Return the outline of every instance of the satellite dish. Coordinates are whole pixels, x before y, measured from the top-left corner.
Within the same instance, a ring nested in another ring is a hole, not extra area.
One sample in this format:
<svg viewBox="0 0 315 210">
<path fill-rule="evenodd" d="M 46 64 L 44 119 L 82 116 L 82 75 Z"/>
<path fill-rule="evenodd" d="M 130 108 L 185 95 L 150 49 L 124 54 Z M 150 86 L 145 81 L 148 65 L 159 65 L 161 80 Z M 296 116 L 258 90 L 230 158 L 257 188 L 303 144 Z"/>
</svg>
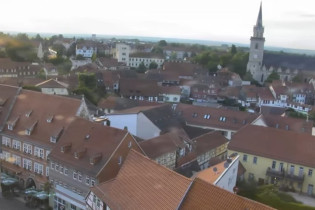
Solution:
<svg viewBox="0 0 315 210">
<path fill-rule="evenodd" d="M 214 167 L 213 170 L 215 172 L 217 172 L 218 171 L 216 167 Z"/>
<path fill-rule="evenodd" d="M 224 164 L 224 168 L 228 168 L 229 164 L 230 163 L 226 162 Z"/>
</svg>

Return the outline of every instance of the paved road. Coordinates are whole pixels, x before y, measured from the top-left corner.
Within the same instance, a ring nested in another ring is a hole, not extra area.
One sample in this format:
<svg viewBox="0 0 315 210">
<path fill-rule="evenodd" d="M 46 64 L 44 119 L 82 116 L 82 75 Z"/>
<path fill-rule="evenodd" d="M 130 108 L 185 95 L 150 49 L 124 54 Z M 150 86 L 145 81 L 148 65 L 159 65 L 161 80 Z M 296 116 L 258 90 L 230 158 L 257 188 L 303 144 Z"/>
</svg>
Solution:
<svg viewBox="0 0 315 210">
<path fill-rule="evenodd" d="M 10 196 L 11 197 L 6 197 L 4 198 L 0 192 L 0 210 L 30 210 L 30 208 L 26 207 L 24 202 L 22 202 L 22 198 L 17 198 Z"/>
</svg>

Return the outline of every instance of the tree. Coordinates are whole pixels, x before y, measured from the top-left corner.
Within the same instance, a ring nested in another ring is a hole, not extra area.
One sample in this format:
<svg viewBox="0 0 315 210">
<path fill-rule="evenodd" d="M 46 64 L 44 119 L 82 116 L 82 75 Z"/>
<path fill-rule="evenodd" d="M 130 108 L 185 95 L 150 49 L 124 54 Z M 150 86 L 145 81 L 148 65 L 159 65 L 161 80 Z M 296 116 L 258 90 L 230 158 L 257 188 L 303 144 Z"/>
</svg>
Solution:
<svg viewBox="0 0 315 210">
<path fill-rule="evenodd" d="M 235 54 L 237 53 L 237 50 L 235 45 L 233 43 L 230 51 L 230 53 L 234 55 Z"/>
<path fill-rule="evenodd" d="M 94 90 L 95 89 L 97 84 L 96 75 L 93 73 L 80 73 L 79 76 L 79 87 L 85 87 L 91 90 Z"/>
<path fill-rule="evenodd" d="M 157 63 L 153 61 L 153 62 L 150 63 L 149 68 L 150 69 L 157 69 L 158 68 L 158 64 Z"/>
<path fill-rule="evenodd" d="M 268 77 L 265 82 L 270 83 L 272 83 L 273 80 L 279 80 L 280 79 L 280 75 L 276 72 L 275 71 L 271 73 Z"/>
<path fill-rule="evenodd" d="M 93 53 L 92 58 L 91 58 L 93 62 L 97 59 L 97 57 L 96 53 Z"/>
<path fill-rule="evenodd" d="M 141 62 L 138 67 L 137 70 L 138 73 L 143 73 L 147 70 L 146 69 L 144 62 Z"/>
<path fill-rule="evenodd" d="M 167 46 L 167 42 L 165 40 L 161 40 L 158 42 L 158 46 L 162 47 Z"/>
</svg>

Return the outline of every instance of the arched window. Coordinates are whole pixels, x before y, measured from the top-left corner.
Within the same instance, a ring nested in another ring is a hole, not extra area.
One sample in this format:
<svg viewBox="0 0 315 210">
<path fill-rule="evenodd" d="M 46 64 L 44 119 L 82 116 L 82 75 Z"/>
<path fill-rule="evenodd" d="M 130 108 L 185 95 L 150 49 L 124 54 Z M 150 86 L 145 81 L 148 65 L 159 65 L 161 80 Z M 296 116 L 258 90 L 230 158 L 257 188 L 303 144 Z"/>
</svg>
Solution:
<svg viewBox="0 0 315 210">
<path fill-rule="evenodd" d="M 255 45 L 255 49 L 258 49 L 258 45 L 259 46 L 257 42 Z"/>
</svg>

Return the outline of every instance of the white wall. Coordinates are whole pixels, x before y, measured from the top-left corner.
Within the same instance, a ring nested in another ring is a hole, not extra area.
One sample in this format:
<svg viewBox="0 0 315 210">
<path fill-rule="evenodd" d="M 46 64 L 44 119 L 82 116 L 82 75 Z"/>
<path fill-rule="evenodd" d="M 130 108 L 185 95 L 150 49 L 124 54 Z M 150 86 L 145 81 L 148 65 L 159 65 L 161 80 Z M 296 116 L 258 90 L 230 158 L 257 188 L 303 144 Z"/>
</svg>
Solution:
<svg viewBox="0 0 315 210">
<path fill-rule="evenodd" d="M 151 138 L 156 137 L 160 135 L 160 129 L 151 122 L 143 113 L 139 113 L 138 115 L 137 128 L 137 136 L 146 140 Z"/>
<path fill-rule="evenodd" d="M 237 176 L 239 161 L 239 156 L 237 156 L 232 162 L 229 166 L 214 183 L 214 185 L 224 189 L 233 193 L 233 189 L 236 184 Z"/>
<path fill-rule="evenodd" d="M 109 118 L 110 123 L 110 127 L 118 128 L 120 129 L 124 129 L 125 127 L 126 126 L 129 132 L 133 135 L 139 136 L 137 134 L 137 114 L 116 114 L 114 115 L 107 115 L 108 120 Z"/>
<path fill-rule="evenodd" d="M 50 94 L 63 95 L 69 95 L 68 90 L 65 88 L 41 88 L 41 92 L 46 94 Z"/>
</svg>

